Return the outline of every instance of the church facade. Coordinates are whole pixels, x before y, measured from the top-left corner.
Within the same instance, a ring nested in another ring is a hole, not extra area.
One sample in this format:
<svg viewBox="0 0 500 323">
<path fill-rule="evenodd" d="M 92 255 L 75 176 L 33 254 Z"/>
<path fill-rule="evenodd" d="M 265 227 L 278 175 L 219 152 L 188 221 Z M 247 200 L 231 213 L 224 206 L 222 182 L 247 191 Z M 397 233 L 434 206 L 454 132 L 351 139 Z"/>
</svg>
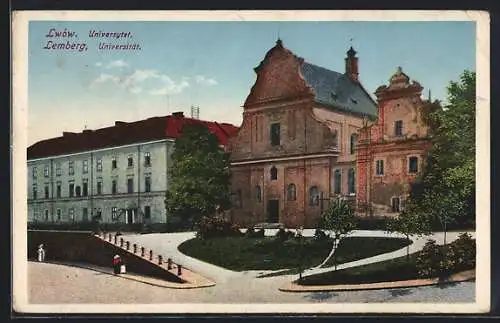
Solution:
<svg viewBox="0 0 500 323">
<path fill-rule="evenodd" d="M 355 52 L 351 47 L 345 60 L 346 69 L 343 74 L 314 65 L 295 55 L 278 40 L 275 46 L 268 51 L 264 59 L 256 69 L 257 79 L 244 104 L 243 121 L 238 133 L 229 142 L 228 148 L 231 154 L 232 190 L 235 200 L 232 218 L 241 225 L 249 225 L 264 222 L 280 222 L 290 227 L 314 227 L 331 196 L 340 195 L 356 197 L 356 159 L 355 142 L 364 123 L 377 115 L 377 105 L 360 83 L 358 77 L 358 60 Z"/>
<path fill-rule="evenodd" d="M 345 59 L 345 72 L 337 72 L 309 63 L 283 46 L 282 41 L 278 39 L 275 46 L 268 51 L 260 64 L 254 69 L 257 75 L 256 80 L 244 104 L 243 119 L 239 132 L 229 140 L 227 147 L 231 157 L 233 207 L 231 215 L 234 221 L 243 226 L 247 226 L 265 222 L 272 223 L 282 223 L 289 227 L 315 227 L 330 199 L 340 196 L 356 202 L 358 215 L 367 215 L 368 205 L 373 202 L 386 212 L 393 202 L 390 198 L 404 196 L 405 185 L 397 193 L 394 182 L 413 178 L 414 173 L 394 177 L 388 170 L 393 166 L 402 167 L 406 165 L 386 164 L 387 174 L 382 180 L 387 185 L 379 186 L 380 178 L 370 173 L 372 160 L 388 154 L 384 151 L 394 149 L 400 154 L 398 143 L 405 146 L 415 132 L 420 139 L 425 130 L 410 124 L 419 122 L 419 117 L 403 115 L 409 111 L 415 111 L 419 103 L 412 101 L 422 90 L 417 83 L 410 89 L 398 89 L 406 78 L 397 74 L 389 87 L 382 87 L 377 90 L 378 102 L 372 99 L 359 80 L 357 54 L 351 46 Z M 382 144 L 375 135 L 389 130 L 387 126 L 395 117 L 405 121 L 405 142 L 391 143 L 383 149 L 383 144 L 389 144 L 389 135 Z M 418 156 L 421 164 L 423 151 L 419 141 L 418 146 L 410 152 L 412 156 Z M 377 195 L 380 188 L 385 192 L 381 196 L 391 195 L 388 202 Z M 387 163 L 392 163 L 392 158 L 384 157 Z M 395 104 L 403 105 L 403 109 L 396 109 Z"/>
</svg>

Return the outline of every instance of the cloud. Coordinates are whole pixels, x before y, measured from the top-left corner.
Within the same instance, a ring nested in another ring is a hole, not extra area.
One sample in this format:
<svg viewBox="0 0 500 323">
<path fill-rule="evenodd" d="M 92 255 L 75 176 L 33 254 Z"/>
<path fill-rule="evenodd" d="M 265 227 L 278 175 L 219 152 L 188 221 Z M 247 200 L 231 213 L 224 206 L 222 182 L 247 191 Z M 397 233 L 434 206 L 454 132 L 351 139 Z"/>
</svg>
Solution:
<svg viewBox="0 0 500 323">
<path fill-rule="evenodd" d="M 91 84 L 90 86 L 92 87 L 98 84 L 106 83 L 108 82 L 115 83 L 115 84 L 119 82 L 119 78 L 115 76 L 109 74 L 101 73 Z"/>
<path fill-rule="evenodd" d="M 132 87 L 131 89 L 130 87 L 130 92 L 134 94 L 137 94 L 142 92 L 142 88 L 140 87 Z"/>
<path fill-rule="evenodd" d="M 130 66 L 129 65 L 129 64 L 122 60 L 115 60 L 117 61 L 112 61 L 106 65 L 106 69 L 119 68 L 119 69 Z"/>
<path fill-rule="evenodd" d="M 102 62 L 98 62 L 94 64 L 96 65 L 94 66 L 101 67 L 102 66 Z"/>
<path fill-rule="evenodd" d="M 149 79 L 155 79 L 160 78 L 163 76 L 162 75 L 159 71 L 155 70 L 143 70 L 137 69 L 131 74 L 127 76 L 125 76 L 120 79 L 122 84 L 125 86 L 131 86 L 142 83 Z"/>
<path fill-rule="evenodd" d="M 208 86 L 217 85 L 218 83 L 216 80 L 212 78 L 208 78 L 202 75 L 199 75 L 195 76 L 195 82 L 199 84 L 208 85 Z"/>
<path fill-rule="evenodd" d="M 151 90 L 148 92 L 152 95 L 160 95 L 177 94 L 182 92 L 185 88 L 189 87 L 189 83 L 184 79 L 177 83 L 174 81 L 169 77 L 165 75 L 162 75 L 161 78 L 163 84 L 162 85 Z"/>
<path fill-rule="evenodd" d="M 148 93 L 151 95 L 159 96 L 163 95 L 176 94 L 180 93 L 191 86 L 191 82 L 200 85 L 212 86 L 218 84 L 216 80 L 202 75 L 198 75 L 192 78 L 184 76 L 177 80 L 173 79 L 167 75 L 155 69 L 135 69 L 133 72 L 118 76 L 108 73 L 101 73 L 91 84 L 92 87 L 98 84 L 108 83 L 113 84 L 134 94 L 144 93 Z M 119 60 L 110 63 L 106 66 L 112 65 L 116 67 L 123 66 L 129 66 L 124 61 Z"/>
</svg>

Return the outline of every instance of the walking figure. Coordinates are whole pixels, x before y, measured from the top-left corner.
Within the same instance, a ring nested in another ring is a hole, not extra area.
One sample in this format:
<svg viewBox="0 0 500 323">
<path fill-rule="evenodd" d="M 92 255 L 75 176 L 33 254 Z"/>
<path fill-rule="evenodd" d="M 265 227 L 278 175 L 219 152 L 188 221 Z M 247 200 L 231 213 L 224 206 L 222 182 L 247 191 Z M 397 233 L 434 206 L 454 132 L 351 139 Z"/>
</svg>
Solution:
<svg viewBox="0 0 500 323">
<path fill-rule="evenodd" d="M 115 274 L 119 274 L 120 272 L 120 267 L 122 262 L 120 257 L 119 255 L 115 255 L 113 258 L 112 263 L 113 269 L 113 273 Z"/>
<path fill-rule="evenodd" d="M 37 249 L 38 255 L 38 261 L 40 262 L 44 262 L 45 258 L 45 253 L 46 253 L 43 247 L 43 244 L 40 244 L 38 247 L 38 251 Z"/>
<path fill-rule="evenodd" d="M 119 255 L 115 255 L 113 258 L 112 264 L 113 268 L 113 272 L 115 275 L 118 274 L 125 274 L 126 272 L 126 267 L 124 262 Z"/>
</svg>

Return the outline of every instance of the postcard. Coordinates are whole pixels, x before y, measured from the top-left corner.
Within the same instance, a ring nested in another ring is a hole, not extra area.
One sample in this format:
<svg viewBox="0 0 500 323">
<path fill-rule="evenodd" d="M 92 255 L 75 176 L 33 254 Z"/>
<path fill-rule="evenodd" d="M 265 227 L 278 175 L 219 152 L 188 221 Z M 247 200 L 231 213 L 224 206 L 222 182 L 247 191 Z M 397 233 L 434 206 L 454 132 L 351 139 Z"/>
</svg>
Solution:
<svg viewBox="0 0 500 323">
<path fill-rule="evenodd" d="M 234 313 L 334 314 L 339 313 L 484 313 L 490 309 L 490 225 L 489 108 L 489 15 L 481 11 L 121 11 L 20 11 L 13 14 L 12 184 L 13 188 L 13 309 L 20 313 Z"/>
</svg>

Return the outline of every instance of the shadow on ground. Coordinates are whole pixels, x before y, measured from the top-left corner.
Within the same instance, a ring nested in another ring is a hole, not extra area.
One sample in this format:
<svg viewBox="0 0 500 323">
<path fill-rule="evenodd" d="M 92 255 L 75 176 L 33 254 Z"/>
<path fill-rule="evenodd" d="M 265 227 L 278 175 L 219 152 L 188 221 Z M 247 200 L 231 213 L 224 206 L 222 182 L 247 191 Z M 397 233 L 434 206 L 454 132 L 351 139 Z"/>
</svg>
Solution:
<svg viewBox="0 0 500 323">
<path fill-rule="evenodd" d="M 406 289 L 402 288 L 403 289 L 392 289 L 388 291 L 391 297 L 394 298 L 395 298 L 408 295 L 413 293 L 414 292 L 410 289 Z"/>
<path fill-rule="evenodd" d="M 323 301 L 331 299 L 334 297 L 337 297 L 338 295 L 337 293 L 329 292 L 315 292 L 317 293 L 313 293 L 305 295 L 304 298 L 309 300 L 318 301 Z"/>
</svg>

